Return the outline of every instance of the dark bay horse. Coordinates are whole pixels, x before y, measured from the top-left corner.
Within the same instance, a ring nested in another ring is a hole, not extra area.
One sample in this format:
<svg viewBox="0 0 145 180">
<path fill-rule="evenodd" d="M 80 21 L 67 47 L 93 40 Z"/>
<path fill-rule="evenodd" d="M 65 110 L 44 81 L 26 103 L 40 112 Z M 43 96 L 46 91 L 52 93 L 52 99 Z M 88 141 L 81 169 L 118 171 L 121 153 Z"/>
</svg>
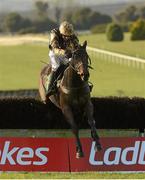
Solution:
<svg viewBox="0 0 145 180">
<path fill-rule="evenodd" d="M 93 117 L 93 106 L 91 100 L 90 93 L 90 89 L 88 84 L 89 72 L 89 57 L 86 51 L 86 47 L 87 43 L 85 40 L 84 44 L 73 53 L 71 61 L 70 61 L 68 66 L 64 72 L 63 77 L 60 83 L 57 94 L 49 97 L 51 98 L 48 98 L 57 106 L 61 109 L 68 123 L 70 124 L 71 128 L 76 140 L 76 158 L 79 158 L 84 156 L 81 143 L 79 136 L 79 130 L 77 124 L 77 118 L 79 117 L 84 118 L 84 114 L 87 118 L 89 124 L 91 128 L 91 135 L 93 139 L 94 142 L 95 140 L 95 150 L 98 151 L 102 149 L 99 141 L 99 137 L 96 131 L 95 122 L 94 118 Z M 44 98 L 44 96 L 42 96 L 44 89 L 42 88 L 43 82 L 42 77 L 41 80 L 39 90 L 42 101 Z"/>
</svg>

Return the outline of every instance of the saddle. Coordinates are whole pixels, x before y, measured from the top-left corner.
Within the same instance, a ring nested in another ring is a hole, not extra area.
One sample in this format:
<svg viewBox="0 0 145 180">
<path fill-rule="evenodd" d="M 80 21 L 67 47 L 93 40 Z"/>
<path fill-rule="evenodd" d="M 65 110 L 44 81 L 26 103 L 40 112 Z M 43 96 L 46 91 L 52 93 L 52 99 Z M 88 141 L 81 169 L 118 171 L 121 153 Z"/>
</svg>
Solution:
<svg viewBox="0 0 145 180">
<path fill-rule="evenodd" d="M 52 69 L 50 64 L 46 64 L 48 65 L 44 66 L 42 70 L 41 69 L 39 84 L 39 90 L 42 101 L 44 101 L 45 103 L 46 99 L 46 94 L 48 90 L 49 78 L 49 74 L 50 74 Z M 56 91 L 57 93 L 57 88 L 58 88 L 60 84 L 60 80 L 62 79 L 64 70 L 65 70 L 67 66 L 65 65 L 61 65 L 58 69 L 56 73 L 56 79 L 54 83 L 55 89 L 56 87 Z"/>
<path fill-rule="evenodd" d="M 48 90 L 49 78 L 49 74 L 51 73 L 51 69 L 52 69 L 50 64 L 46 64 L 48 65 L 44 66 L 42 70 L 41 69 L 39 84 L 39 91 L 41 99 L 44 102 L 46 102 L 46 95 Z M 58 68 L 57 72 L 56 79 L 54 83 L 55 83 L 56 92 L 57 92 L 57 88 L 60 86 L 60 82 L 63 76 L 63 74 L 65 70 L 67 67 L 66 65 L 62 65 Z M 89 88 L 90 88 L 90 92 L 92 91 L 93 85 L 92 83 L 88 82 Z"/>
</svg>

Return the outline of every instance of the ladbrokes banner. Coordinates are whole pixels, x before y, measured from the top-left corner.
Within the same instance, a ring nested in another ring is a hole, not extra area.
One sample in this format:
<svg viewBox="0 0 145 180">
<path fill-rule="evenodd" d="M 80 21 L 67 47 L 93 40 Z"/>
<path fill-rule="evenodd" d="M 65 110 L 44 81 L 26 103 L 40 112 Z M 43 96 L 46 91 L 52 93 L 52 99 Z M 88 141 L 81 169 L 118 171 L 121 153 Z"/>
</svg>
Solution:
<svg viewBox="0 0 145 180">
<path fill-rule="evenodd" d="M 10 138 L 0 138 L 0 171 L 60 171 L 67 172 L 69 171 L 68 152 L 68 148 L 66 140 L 62 138 Z"/>
<path fill-rule="evenodd" d="M 145 171 L 145 138 L 101 138 L 101 142 L 104 149 L 100 152 L 94 152 L 94 143 L 91 139 L 87 138 L 82 138 L 81 140 L 85 156 L 85 157 L 80 159 L 76 159 L 75 147 L 75 143 L 74 139 L 70 138 L 66 139 L 62 138 L 0 138 L 0 170 L 3 171 L 53 171 L 71 172 L 78 171 Z"/>
<path fill-rule="evenodd" d="M 85 157 L 79 160 L 75 158 L 75 147 L 72 145 L 74 140 L 69 140 L 70 146 L 69 144 L 70 149 L 70 153 L 71 171 L 145 171 L 145 138 L 103 138 L 102 137 L 101 142 L 103 149 L 101 152 L 95 152 L 94 149 L 94 143 L 92 143 L 90 139 L 82 139 L 84 154 L 85 152 Z"/>
</svg>

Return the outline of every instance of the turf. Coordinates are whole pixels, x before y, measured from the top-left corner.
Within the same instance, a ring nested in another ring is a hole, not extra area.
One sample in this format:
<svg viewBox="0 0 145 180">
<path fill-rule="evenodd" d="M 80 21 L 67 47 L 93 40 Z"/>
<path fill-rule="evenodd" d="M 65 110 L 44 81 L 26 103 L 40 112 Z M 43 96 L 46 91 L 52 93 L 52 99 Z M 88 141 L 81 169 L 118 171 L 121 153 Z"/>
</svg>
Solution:
<svg viewBox="0 0 145 180">
<path fill-rule="evenodd" d="M 48 51 L 47 46 L 41 45 L 18 45 L 14 46 L 1 46 L 0 49 L 0 88 L 1 90 L 18 89 L 24 89 L 37 88 L 38 86 L 38 79 L 41 67 L 45 65 L 40 62 L 43 61 L 48 62 Z"/>
<path fill-rule="evenodd" d="M 130 35 L 131 34 L 127 33 L 125 35 L 124 41 L 118 42 L 112 42 L 108 41 L 105 34 L 97 34 L 87 35 L 83 35 L 79 37 L 81 43 L 82 42 L 85 40 L 89 41 L 88 42 L 88 45 L 94 47 L 111 51 L 120 53 L 125 54 L 136 57 L 144 58 L 145 60 L 145 51 L 143 50 L 145 47 L 145 41 L 131 41 L 130 39 Z"/>
<path fill-rule="evenodd" d="M 44 65 L 40 62 L 43 61 L 48 62 L 48 48 L 46 43 L 46 36 L 42 36 L 45 41 L 44 43 L 27 44 L 11 46 L 10 45 L 4 46 L 0 45 L 0 90 L 4 90 L 27 89 L 34 88 L 38 89 L 38 82 L 40 70 Z M 145 70 L 139 68 L 135 68 L 131 66 L 117 64 L 112 62 L 106 61 L 100 57 L 97 56 L 97 54 L 93 54 L 89 52 L 94 70 L 90 70 L 91 75 L 90 79 L 94 85 L 92 96 L 128 96 L 132 97 L 136 96 L 141 97 L 145 97 L 145 84 L 144 80 L 145 76 Z M 135 56 L 145 57 L 145 51 L 143 51 L 141 47 L 145 47 L 145 41 L 137 41 L 133 42 L 129 40 L 129 34 L 126 34 L 124 42 L 113 43 L 106 40 L 106 36 L 103 34 L 99 34 L 97 35 L 86 35 L 80 36 L 80 41 L 83 42 L 86 38 L 88 41 L 88 45 L 91 46 L 110 50 L 118 52 L 124 53 Z"/>
<path fill-rule="evenodd" d="M 42 129 L 0 129 L 0 137 L 54 137 L 52 138 L 58 137 L 67 138 L 74 137 L 72 131 L 67 129 L 63 130 L 53 129 L 54 130 Z M 137 129 L 123 130 L 115 129 L 117 130 L 111 129 L 108 130 L 102 129 L 97 130 L 97 131 L 100 137 L 136 137 L 140 134 L 139 133 Z M 90 129 L 82 129 L 79 131 L 80 137 L 91 137 L 91 134 Z"/>
<path fill-rule="evenodd" d="M 0 178 L 3 179 L 144 179 L 145 175 L 145 173 L 100 173 L 94 172 L 76 173 L 43 173 L 37 173 L 39 172 L 34 173 L 30 173 L 24 172 L 26 173 L 15 173 L 9 172 L 11 173 L 4 173 L 0 174 Z"/>
<path fill-rule="evenodd" d="M 134 68 L 130 66 L 124 65 L 122 65 L 106 61 L 101 58 L 99 58 L 92 56 L 92 65 L 94 69 L 95 70 L 91 70 L 91 76 L 90 80 L 93 82 L 94 86 L 92 94 L 92 96 L 120 96 L 118 97 L 127 96 L 132 97 L 136 96 L 141 97 L 145 97 L 145 84 L 144 80 L 145 76 L 145 70 Z"/>
</svg>

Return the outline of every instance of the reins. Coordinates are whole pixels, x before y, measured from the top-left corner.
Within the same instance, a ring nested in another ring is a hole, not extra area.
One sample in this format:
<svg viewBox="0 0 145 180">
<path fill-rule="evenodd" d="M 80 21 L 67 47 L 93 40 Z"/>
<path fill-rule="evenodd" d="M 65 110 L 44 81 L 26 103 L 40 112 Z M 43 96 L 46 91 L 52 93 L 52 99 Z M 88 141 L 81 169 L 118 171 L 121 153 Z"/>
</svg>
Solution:
<svg viewBox="0 0 145 180">
<path fill-rule="evenodd" d="M 69 64 L 72 69 L 77 72 L 77 70 L 83 63 L 84 62 L 81 63 L 75 68 L 71 63 L 75 57 L 75 56 L 77 52 L 78 51 L 80 50 L 77 50 L 73 52 L 72 55 L 71 61 L 69 61 Z M 87 67 L 87 68 L 92 69 L 94 68 L 91 66 L 91 59 L 87 52 L 85 52 L 86 54 L 87 59 L 89 60 L 87 64 L 86 63 Z"/>
</svg>

